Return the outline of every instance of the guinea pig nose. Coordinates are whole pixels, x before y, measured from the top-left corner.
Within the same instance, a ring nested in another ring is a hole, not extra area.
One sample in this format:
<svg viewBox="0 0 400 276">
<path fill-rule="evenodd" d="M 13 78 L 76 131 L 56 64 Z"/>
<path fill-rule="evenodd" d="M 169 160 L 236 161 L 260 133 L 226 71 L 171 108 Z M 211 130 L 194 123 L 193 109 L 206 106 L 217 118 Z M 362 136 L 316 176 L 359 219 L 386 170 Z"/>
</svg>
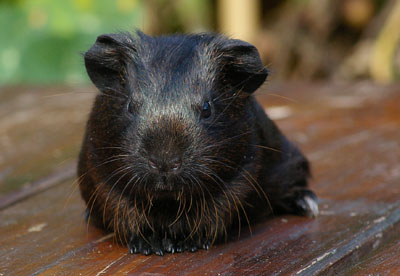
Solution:
<svg viewBox="0 0 400 276">
<path fill-rule="evenodd" d="M 158 170 L 158 166 L 155 160 L 153 159 L 149 159 L 148 162 L 149 167 L 153 170 Z"/>
<path fill-rule="evenodd" d="M 172 160 L 171 159 L 170 165 L 169 167 L 171 171 L 175 172 L 179 170 L 182 164 L 182 163 L 181 159 L 177 158 L 176 158 Z"/>
<path fill-rule="evenodd" d="M 153 156 L 148 159 L 148 166 L 150 170 L 156 173 L 174 173 L 178 172 L 181 167 L 182 162 L 180 158 L 162 159 L 154 158 Z"/>
</svg>

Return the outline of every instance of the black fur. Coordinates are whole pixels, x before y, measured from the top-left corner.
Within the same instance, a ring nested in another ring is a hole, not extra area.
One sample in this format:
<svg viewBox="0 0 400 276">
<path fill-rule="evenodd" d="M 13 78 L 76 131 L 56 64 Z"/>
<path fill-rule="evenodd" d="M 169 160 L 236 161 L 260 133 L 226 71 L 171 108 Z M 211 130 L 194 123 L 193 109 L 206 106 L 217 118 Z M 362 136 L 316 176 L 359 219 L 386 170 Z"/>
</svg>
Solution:
<svg viewBox="0 0 400 276">
<path fill-rule="evenodd" d="M 308 162 L 296 147 L 285 138 L 259 105 L 252 94 L 266 79 L 268 72 L 261 62 L 258 52 L 255 47 L 245 42 L 214 34 L 182 35 L 151 37 L 138 32 L 134 37 L 127 33 L 102 35 L 85 55 L 85 64 L 89 77 L 101 92 L 96 99 L 89 119 L 81 152 L 78 171 L 81 193 L 87 204 L 88 220 L 109 231 L 115 232 L 120 242 L 127 244 L 131 253 L 156 254 L 161 255 L 167 252 L 195 251 L 199 248 L 207 249 L 213 242 L 226 240 L 230 231 L 252 223 L 258 218 L 272 213 L 286 212 L 304 215 L 317 215 L 316 197 L 307 187 L 309 172 Z"/>
</svg>

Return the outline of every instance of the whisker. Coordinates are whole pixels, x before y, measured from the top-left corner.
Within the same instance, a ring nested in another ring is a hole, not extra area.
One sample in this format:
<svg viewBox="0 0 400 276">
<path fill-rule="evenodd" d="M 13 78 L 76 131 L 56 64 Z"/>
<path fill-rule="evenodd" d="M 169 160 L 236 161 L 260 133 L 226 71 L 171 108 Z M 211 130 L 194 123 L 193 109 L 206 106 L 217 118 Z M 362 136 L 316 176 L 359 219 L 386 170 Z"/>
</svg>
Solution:
<svg viewBox="0 0 400 276">
<path fill-rule="evenodd" d="M 108 192 L 104 203 L 103 212 L 103 223 L 105 226 L 106 210 L 107 204 L 111 194 L 113 190 L 119 182 L 125 175 L 129 173 L 129 172 L 130 171 L 126 172 L 121 176 L 119 178 L 112 186 L 110 190 Z M 118 173 L 119 173 L 126 170 L 130 169 L 130 166 L 126 166 L 121 169 L 120 169 Z M 114 175 L 116 175 L 115 173 Z"/>
<path fill-rule="evenodd" d="M 130 179 L 125 185 L 124 189 L 122 191 L 118 200 L 116 211 L 116 216 L 115 214 L 114 218 L 118 218 L 114 221 L 114 229 L 118 230 L 117 231 L 117 235 L 119 236 L 120 239 L 120 233 L 118 225 L 123 225 L 122 223 L 118 223 L 119 217 L 120 204 L 123 196 L 126 189 L 130 184 L 136 177 L 134 176 L 130 178 Z M 133 171 L 132 167 L 131 169 L 128 173 L 132 172 Z M 127 244 L 126 236 L 125 239 L 125 240 Z"/>
</svg>

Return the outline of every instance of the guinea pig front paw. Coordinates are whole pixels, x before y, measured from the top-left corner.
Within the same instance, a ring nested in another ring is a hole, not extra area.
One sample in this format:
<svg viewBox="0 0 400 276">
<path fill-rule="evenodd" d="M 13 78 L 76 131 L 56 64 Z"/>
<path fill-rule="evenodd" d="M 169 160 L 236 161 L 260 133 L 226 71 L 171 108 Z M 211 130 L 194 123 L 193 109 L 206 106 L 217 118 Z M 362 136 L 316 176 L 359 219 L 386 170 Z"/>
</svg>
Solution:
<svg viewBox="0 0 400 276">
<path fill-rule="evenodd" d="M 198 251 L 200 249 L 208 250 L 210 247 L 211 243 L 210 241 L 206 239 L 203 241 L 201 241 L 197 242 L 191 239 L 188 239 L 183 241 L 177 242 L 176 247 L 177 252 L 184 252 L 182 251 L 194 252 Z"/>
<path fill-rule="evenodd" d="M 295 192 L 294 202 L 294 212 L 297 214 L 304 216 L 315 218 L 319 214 L 318 199 L 316 195 L 310 190 L 306 189 L 300 189 Z"/>
<path fill-rule="evenodd" d="M 150 255 L 154 253 L 155 254 L 159 256 L 163 256 L 164 252 L 168 252 L 169 251 L 165 249 L 169 246 L 160 239 L 156 237 L 149 237 L 145 238 L 140 236 L 133 235 L 130 240 L 128 246 L 130 255 L 131 254 L 136 254 L 140 253 L 144 255 Z"/>
<path fill-rule="evenodd" d="M 200 249 L 208 250 L 211 244 L 210 241 L 206 240 L 202 242 L 196 242 L 191 239 L 187 239 L 179 241 L 174 241 L 168 238 L 160 239 L 154 236 L 146 238 L 140 237 L 142 236 L 133 235 L 128 245 L 130 254 L 136 254 L 140 253 L 144 255 L 149 255 L 154 254 L 162 256 L 166 253 L 180 253 L 185 251 L 190 252 L 195 252 Z"/>
<path fill-rule="evenodd" d="M 136 254 L 141 253 L 144 255 L 150 255 L 152 252 L 152 247 L 149 242 L 142 237 L 137 236 L 133 236 L 130 240 L 128 246 L 130 255 L 131 254 Z"/>
</svg>

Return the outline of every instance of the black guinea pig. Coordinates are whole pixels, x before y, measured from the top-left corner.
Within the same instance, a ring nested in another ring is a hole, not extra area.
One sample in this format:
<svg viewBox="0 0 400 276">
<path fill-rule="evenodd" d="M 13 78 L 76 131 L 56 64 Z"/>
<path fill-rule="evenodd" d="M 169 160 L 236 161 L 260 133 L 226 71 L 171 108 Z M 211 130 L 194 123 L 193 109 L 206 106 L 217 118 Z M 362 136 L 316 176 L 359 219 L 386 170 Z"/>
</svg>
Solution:
<svg viewBox="0 0 400 276">
<path fill-rule="evenodd" d="M 104 230 L 113 232 L 120 242 L 127 245 L 131 253 L 155 254 L 162 255 L 167 252 L 195 251 L 200 248 L 207 249 L 215 242 L 226 241 L 232 230 L 248 227 L 255 221 L 269 214 L 288 213 L 315 217 L 318 213 L 317 196 L 307 188 L 307 179 L 310 174 L 308 162 L 298 149 L 283 136 L 276 126 L 267 116 L 252 94 L 266 79 L 268 71 L 262 64 L 257 49 L 249 43 L 215 34 L 177 35 L 154 37 L 138 32 L 134 36 L 126 33 L 101 35 L 84 55 L 85 65 L 90 78 L 101 93 L 96 97 L 89 119 L 79 159 L 78 172 L 81 193 L 87 205 L 87 220 Z"/>
</svg>

